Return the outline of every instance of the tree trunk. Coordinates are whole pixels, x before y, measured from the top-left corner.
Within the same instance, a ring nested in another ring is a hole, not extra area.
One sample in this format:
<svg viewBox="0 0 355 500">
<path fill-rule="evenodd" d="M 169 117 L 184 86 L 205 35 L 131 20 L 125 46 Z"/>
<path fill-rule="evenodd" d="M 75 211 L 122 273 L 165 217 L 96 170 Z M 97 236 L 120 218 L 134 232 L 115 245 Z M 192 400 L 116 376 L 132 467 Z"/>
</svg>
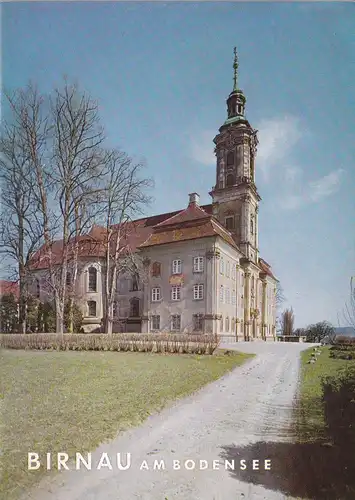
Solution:
<svg viewBox="0 0 355 500">
<path fill-rule="evenodd" d="M 73 297 L 70 297 L 68 301 L 68 333 L 73 333 L 74 329 L 73 318 L 73 306 L 74 300 L 73 302 Z"/>
</svg>

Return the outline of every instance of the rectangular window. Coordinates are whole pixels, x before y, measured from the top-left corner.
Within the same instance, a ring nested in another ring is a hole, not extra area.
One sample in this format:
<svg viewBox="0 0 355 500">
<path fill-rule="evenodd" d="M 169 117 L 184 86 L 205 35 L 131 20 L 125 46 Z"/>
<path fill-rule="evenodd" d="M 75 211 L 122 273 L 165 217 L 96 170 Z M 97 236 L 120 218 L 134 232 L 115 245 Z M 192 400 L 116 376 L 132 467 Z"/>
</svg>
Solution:
<svg viewBox="0 0 355 500">
<path fill-rule="evenodd" d="M 203 331 L 203 325 L 204 321 L 203 316 L 202 314 L 194 314 L 193 317 L 193 331 Z"/>
<path fill-rule="evenodd" d="M 94 267 L 90 267 L 88 271 L 88 291 L 91 292 L 96 292 L 97 290 L 97 269 Z"/>
<path fill-rule="evenodd" d="M 193 288 L 193 296 L 194 300 L 202 300 L 204 297 L 204 285 L 202 284 L 195 284 Z"/>
<path fill-rule="evenodd" d="M 224 261 L 223 257 L 221 257 L 220 262 L 220 274 L 224 274 Z"/>
<path fill-rule="evenodd" d="M 112 311 L 113 317 L 115 317 L 119 316 L 119 305 L 117 301 L 114 301 L 113 303 L 113 307 Z"/>
<path fill-rule="evenodd" d="M 220 332 L 223 332 L 224 323 L 223 320 L 223 315 L 220 319 Z"/>
<path fill-rule="evenodd" d="M 139 277 L 137 273 L 136 273 L 132 275 L 131 288 L 132 286 L 131 291 L 138 291 L 139 289 Z"/>
<path fill-rule="evenodd" d="M 234 217 L 232 216 L 230 216 L 225 218 L 225 225 L 228 230 L 233 230 L 234 228 Z"/>
<path fill-rule="evenodd" d="M 227 261 L 226 266 L 226 276 L 229 277 L 230 277 L 230 263 L 231 262 Z"/>
<path fill-rule="evenodd" d="M 232 266 L 232 280 L 236 280 L 236 267 L 233 263 Z"/>
<path fill-rule="evenodd" d="M 234 290 L 232 290 L 232 305 L 236 305 L 236 291 Z"/>
<path fill-rule="evenodd" d="M 220 302 L 223 303 L 224 301 L 224 288 L 222 284 L 220 287 Z"/>
<path fill-rule="evenodd" d="M 203 272 L 204 268 L 204 258 L 202 257 L 194 257 L 193 264 L 193 271 L 196 272 Z"/>
<path fill-rule="evenodd" d="M 226 304 L 230 304 L 230 289 L 227 287 L 225 291 L 225 300 Z"/>
<path fill-rule="evenodd" d="M 177 260 L 173 260 L 172 269 L 172 274 L 181 274 L 182 270 L 182 261 L 179 259 L 175 259 Z"/>
<path fill-rule="evenodd" d="M 179 285 L 173 285 L 171 289 L 171 300 L 177 301 L 175 300 L 181 300 L 181 286 Z"/>
<path fill-rule="evenodd" d="M 181 327 L 181 316 L 179 315 L 172 315 L 171 318 L 171 331 L 180 331 Z"/>
<path fill-rule="evenodd" d="M 229 317 L 226 317 L 225 322 L 225 331 L 228 332 L 229 332 L 229 325 L 230 325 L 229 321 Z"/>
<path fill-rule="evenodd" d="M 152 302 L 156 302 L 161 300 L 161 291 L 160 287 L 155 287 L 153 288 L 152 289 Z"/>
<path fill-rule="evenodd" d="M 151 316 L 151 329 L 154 330 L 160 330 L 160 315 L 155 315 Z"/>
<path fill-rule="evenodd" d="M 89 317 L 96 317 L 96 301 L 88 301 L 88 313 Z"/>
</svg>

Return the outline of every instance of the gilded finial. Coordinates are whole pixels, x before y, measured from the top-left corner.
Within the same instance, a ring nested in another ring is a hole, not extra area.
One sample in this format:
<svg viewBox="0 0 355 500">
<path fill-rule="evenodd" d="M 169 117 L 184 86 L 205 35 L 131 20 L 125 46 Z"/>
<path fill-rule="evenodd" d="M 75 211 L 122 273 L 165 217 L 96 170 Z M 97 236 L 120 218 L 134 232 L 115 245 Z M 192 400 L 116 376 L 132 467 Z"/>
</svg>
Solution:
<svg viewBox="0 0 355 500">
<path fill-rule="evenodd" d="M 237 91 L 237 77 L 238 63 L 237 50 L 235 46 L 234 49 L 234 61 L 233 65 L 234 71 L 234 80 L 233 91 Z"/>
</svg>

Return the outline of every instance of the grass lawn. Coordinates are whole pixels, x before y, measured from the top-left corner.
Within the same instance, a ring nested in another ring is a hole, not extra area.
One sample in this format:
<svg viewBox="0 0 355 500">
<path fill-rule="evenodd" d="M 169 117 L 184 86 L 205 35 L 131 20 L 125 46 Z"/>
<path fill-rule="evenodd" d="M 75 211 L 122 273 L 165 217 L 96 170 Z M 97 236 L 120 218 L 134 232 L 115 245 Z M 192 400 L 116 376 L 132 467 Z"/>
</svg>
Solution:
<svg viewBox="0 0 355 500">
<path fill-rule="evenodd" d="M 321 354 L 315 364 L 307 364 L 314 349 L 308 349 L 301 353 L 301 372 L 299 400 L 296 425 L 297 427 L 297 434 L 300 441 L 308 441 L 324 437 L 325 423 L 323 408 L 322 393 L 322 377 L 336 375 L 339 370 L 349 365 L 354 365 L 354 361 L 350 361 L 335 359 L 329 357 L 330 351 L 330 347 L 321 347 Z"/>
<path fill-rule="evenodd" d="M 12 500 L 31 487 L 46 471 L 27 472 L 27 451 L 34 451 L 40 453 L 65 451 L 69 452 L 94 450 L 98 445 L 116 436 L 118 432 L 141 423 L 151 414 L 160 410 L 170 402 L 192 393 L 204 385 L 216 379 L 253 356 L 236 352 L 227 356 L 222 353 L 211 356 L 179 355 L 165 355 L 142 353 L 96 352 L 54 352 L 3 350 L 0 355 L 1 362 L 0 375 L 0 393 L 3 418 L 1 423 L 2 475 L 0 486 L 0 498 Z"/>
</svg>

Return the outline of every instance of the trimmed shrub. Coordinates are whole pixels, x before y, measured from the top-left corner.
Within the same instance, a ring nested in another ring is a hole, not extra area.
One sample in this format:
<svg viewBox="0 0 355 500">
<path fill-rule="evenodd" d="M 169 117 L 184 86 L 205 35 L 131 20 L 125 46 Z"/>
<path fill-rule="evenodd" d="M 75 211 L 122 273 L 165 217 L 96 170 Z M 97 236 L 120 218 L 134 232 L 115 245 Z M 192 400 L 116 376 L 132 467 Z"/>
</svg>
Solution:
<svg viewBox="0 0 355 500">
<path fill-rule="evenodd" d="M 42 334 L 6 334 L 0 335 L 0 347 L 10 349 L 59 350 L 79 350 L 137 352 L 177 353 L 212 354 L 218 346 L 219 342 L 215 335 L 160 334 L 115 334 L 111 335 L 103 334 L 62 334 L 44 333 Z"/>
</svg>

